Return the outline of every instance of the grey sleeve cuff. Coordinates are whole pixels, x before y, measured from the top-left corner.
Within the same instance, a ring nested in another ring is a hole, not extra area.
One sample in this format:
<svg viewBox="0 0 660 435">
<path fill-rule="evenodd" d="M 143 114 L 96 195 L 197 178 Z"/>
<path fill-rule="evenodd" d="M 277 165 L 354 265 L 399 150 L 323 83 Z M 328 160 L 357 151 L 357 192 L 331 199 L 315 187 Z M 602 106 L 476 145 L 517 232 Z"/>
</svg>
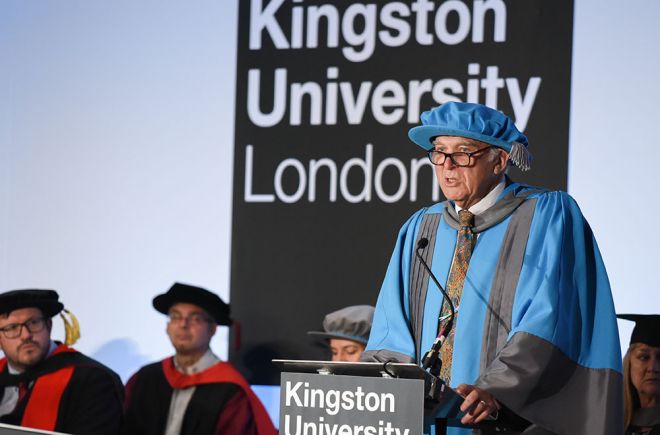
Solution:
<svg viewBox="0 0 660 435">
<path fill-rule="evenodd" d="M 623 395 L 621 374 L 612 369 L 597 369 L 584 367 L 571 360 L 558 348 L 551 343 L 531 334 L 519 332 L 513 336 L 479 378 L 474 385 L 489 392 L 513 412 L 532 423 L 559 435 L 595 433 L 606 435 L 619 435 L 623 433 L 622 404 Z"/>
</svg>

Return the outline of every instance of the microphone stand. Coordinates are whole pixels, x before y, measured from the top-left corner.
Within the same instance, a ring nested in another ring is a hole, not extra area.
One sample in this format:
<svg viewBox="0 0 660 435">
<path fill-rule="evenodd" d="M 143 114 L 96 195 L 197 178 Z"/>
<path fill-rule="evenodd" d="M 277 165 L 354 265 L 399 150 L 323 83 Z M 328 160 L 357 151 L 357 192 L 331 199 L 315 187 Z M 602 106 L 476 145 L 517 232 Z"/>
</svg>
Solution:
<svg viewBox="0 0 660 435">
<path fill-rule="evenodd" d="M 439 333 L 429 351 L 427 351 L 422 360 L 422 367 L 425 371 L 430 368 L 429 372 L 431 379 L 425 380 L 425 394 L 431 403 L 427 403 L 425 398 L 425 407 L 433 407 L 432 403 L 438 403 L 438 398 L 442 395 L 445 386 L 444 382 L 440 382 L 440 389 L 438 389 L 438 381 L 442 364 L 440 356 L 440 350 L 444 342 L 451 331 L 455 315 L 455 308 L 453 303 L 446 291 L 440 284 L 428 265 L 419 252 L 427 247 L 429 242 L 427 238 L 422 238 L 418 241 L 415 253 L 420 262 L 431 278 L 440 290 L 450 309 L 450 313 L 447 321 L 443 327 L 442 307 L 444 303 L 441 306 L 438 322 Z M 435 426 L 436 430 L 436 434 L 441 434 L 446 433 L 447 423 L 446 419 L 436 419 Z M 498 419 L 497 412 L 491 415 L 492 420 Z"/>
<path fill-rule="evenodd" d="M 422 368 L 425 370 L 429 369 L 430 373 L 439 378 L 441 366 L 440 350 L 444 342 L 451 331 L 455 315 L 455 308 L 451 299 L 430 268 L 420 253 L 429 243 L 427 238 L 422 238 L 418 241 L 415 253 L 422 265 L 441 292 L 444 300 L 446 300 L 450 309 L 450 313 L 446 323 L 442 326 L 442 305 L 441 307 L 438 319 L 438 327 L 439 333 L 429 351 L 424 356 L 422 360 Z"/>
<path fill-rule="evenodd" d="M 442 361 L 440 357 L 440 350 L 444 342 L 451 331 L 455 315 L 455 308 L 451 299 L 443 287 L 439 282 L 420 253 L 429 243 L 427 238 L 422 238 L 418 241 L 415 253 L 420 262 L 438 288 L 439 288 L 450 309 L 450 313 L 447 322 L 443 325 L 442 309 L 445 303 L 441 304 L 440 312 L 438 316 L 438 328 L 439 332 L 429 351 L 427 351 L 422 360 L 422 368 L 429 371 L 431 379 L 425 382 L 425 391 L 428 401 L 425 398 L 425 408 L 432 409 L 438 401 L 444 390 L 445 385 L 442 381 L 439 383 Z M 435 424 L 436 434 L 446 434 L 447 424 L 446 419 L 436 419 Z"/>
</svg>

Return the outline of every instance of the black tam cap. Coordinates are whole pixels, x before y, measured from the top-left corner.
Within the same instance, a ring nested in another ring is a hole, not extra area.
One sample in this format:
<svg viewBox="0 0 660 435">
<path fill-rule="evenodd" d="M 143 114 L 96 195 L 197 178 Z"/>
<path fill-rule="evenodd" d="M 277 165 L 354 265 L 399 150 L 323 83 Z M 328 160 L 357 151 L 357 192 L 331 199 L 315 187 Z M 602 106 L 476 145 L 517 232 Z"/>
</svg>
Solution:
<svg viewBox="0 0 660 435">
<path fill-rule="evenodd" d="M 643 343 L 649 345 L 649 346 L 660 347 L 660 315 L 625 314 L 620 314 L 616 317 L 623 319 L 633 321 L 636 323 L 631 336 L 630 344 L 637 343 Z"/>
<path fill-rule="evenodd" d="M 213 318 L 218 325 L 232 325 L 232 320 L 230 317 L 230 306 L 214 293 L 202 288 L 176 282 L 166 293 L 156 296 L 153 300 L 153 305 L 156 310 L 167 315 L 171 306 L 177 303 L 188 303 L 196 305 L 207 311 Z"/>
<path fill-rule="evenodd" d="M 0 294 L 0 314 L 7 314 L 17 309 L 26 308 L 37 308 L 41 310 L 44 316 L 49 318 L 54 316 L 60 312 L 63 308 L 63 304 L 59 300 L 59 296 L 57 292 L 53 290 L 35 289 L 23 289 L 19 290 L 13 290 Z"/>
</svg>

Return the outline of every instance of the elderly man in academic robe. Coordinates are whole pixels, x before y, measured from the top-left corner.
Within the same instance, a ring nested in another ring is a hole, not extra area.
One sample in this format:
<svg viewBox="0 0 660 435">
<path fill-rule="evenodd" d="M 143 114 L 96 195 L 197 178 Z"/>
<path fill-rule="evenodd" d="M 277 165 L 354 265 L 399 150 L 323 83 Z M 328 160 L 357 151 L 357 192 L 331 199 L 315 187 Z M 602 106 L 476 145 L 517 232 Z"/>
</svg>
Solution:
<svg viewBox="0 0 660 435">
<path fill-rule="evenodd" d="M 463 395 L 461 423 L 467 425 L 481 424 L 481 433 L 588 434 L 622 434 L 622 383 L 619 340 L 609 282 L 594 236 L 575 201 L 566 193 L 518 184 L 505 175 L 510 164 L 527 171 L 531 162 L 527 138 L 505 114 L 479 104 L 449 102 L 421 115 L 422 125 L 410 129 L 409 138 L 427 152 L 447 201 L 419 210 L 402 226 L 378 299 L 370 339 L 362 360 L 416 362 L 428 368 Z M 448 433 L 468 434 L 471 430 L 449 426 Z"/>
<path fill-rule="evenodd" d="M 125 416 L 126 421 L 124 433 L 128 435 L 213 435 L 227 434 L 246 435 L 274 435 L 276 431 L 264 407 L 252 391 L 248 383 L 231 364 L 222 361 L 210 350 L 210 341 L 216 331 L 217 325 L 231 325 L 230 308 L 215 294 L 202 288 L 176 282 L 166 293 L 157 296 L 152 300 L 155 310 L 168 315 L 167 333 L 175 351 L 175 355 L 143 367 L 127 382 L 126 389 Z"/>
<path fill-rule="evenodd" d="M 122 421 L 123 384 L 114 372 L 92 359 L 69 347 L 79 336 L 77 320 L 63 306 L 54 290 L 27 289 L 7 292 L 0 295 L 0 345 L 5 356 L 0 361 L 0 392 L 2 396 L 0 403 L 0 422 L 15 425 L 70 434 L 101 435 L 119 435 Z M 51 340 L 52 317 L 63 311 L 70 317 L 61 316 L 65 324 L 66 344 Z"/>
</svg>

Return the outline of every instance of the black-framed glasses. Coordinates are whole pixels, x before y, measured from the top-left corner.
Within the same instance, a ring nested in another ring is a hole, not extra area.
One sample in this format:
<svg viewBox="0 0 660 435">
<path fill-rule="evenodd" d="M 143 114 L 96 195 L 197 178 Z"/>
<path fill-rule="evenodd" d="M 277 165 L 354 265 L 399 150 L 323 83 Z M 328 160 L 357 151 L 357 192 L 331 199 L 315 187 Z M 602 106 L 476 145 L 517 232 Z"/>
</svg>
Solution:
<svg viewBox="0 0 660 435">
<path fill-rule="evenodd" d="M 168 317 L 171 323 L 178 324 L 187 322 L 193 325 L 200 325 L 206 323 L 211 323 L 212 321 L 208 316 L 198 313 L 193 313 L 188 316 L 184 316 L 178 313 L 170 313 Z"/>
<path fill-rule="evenodd" d="M 432 164 L 440 166 L 444 164 L 447 158 L 451 160 L 453 164 L 459 167 L 464 167 L 472 165 L 472 160 L 474 156 L 494 147 L 491 145 L 473 152 L 463 152 L 447 153 L 433 149 L 427 151 L 428 157 Z"/>
<path fill-rule="evenodd" d="M 31 333 L 39 332 L 43 330 L 46 324 L 46 319 L 42 317 L 40 318 L 33 318 L 21 323 L 10 324 L 4 327 L 0 328 L 0 330 L 6 338 L 11 339 L 19 337 L 21 334 L 23 326 Z"/>
</svg>

